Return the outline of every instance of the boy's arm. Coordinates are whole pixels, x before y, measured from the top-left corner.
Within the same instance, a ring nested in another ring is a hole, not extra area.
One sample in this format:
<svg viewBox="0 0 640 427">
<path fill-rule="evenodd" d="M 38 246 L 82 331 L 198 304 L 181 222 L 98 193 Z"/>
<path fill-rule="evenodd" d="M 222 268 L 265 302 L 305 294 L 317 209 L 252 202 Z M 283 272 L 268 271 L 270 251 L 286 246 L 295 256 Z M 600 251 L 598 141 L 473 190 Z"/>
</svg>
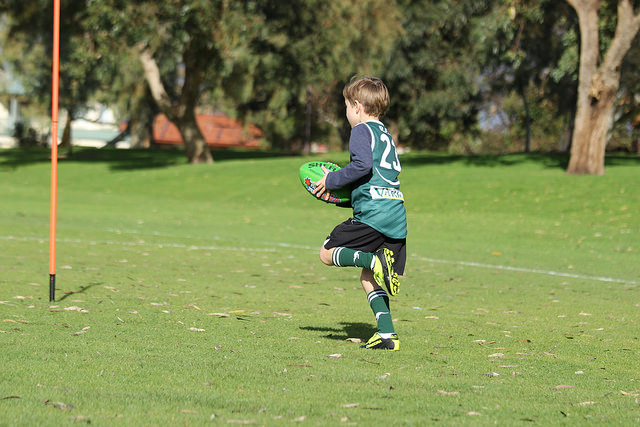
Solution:
<svg viewBox="0 0 640 427">
<path fill-rule="evenodd" d="M 373 161 L 371 145 L 371 135 L 367 125 L 358 125 L 352 129 L 349 145 L 351 158 L 351 162 L 344 167 L 337 171 L 330 171 L 323 167 L 324 175 L 321 179 L 316 182 L 313 194 L 320 198 L 325 191 L 339 189 L 350 185 L 371 172 L 373 167 Z"/>
<path fill-rule="evenodd" d="M 371 143 L 371 135 L 368 127 L 363 124 L 353 127 L 350 138 L 349 146 L 351 157 L 351 162 L 341 169 L 327 174 L 324 178 L 326 187 L 328 189 L 334 190 L 348 186 L 370 173 L 373 167 L 373 161 Z"/>
</svg>

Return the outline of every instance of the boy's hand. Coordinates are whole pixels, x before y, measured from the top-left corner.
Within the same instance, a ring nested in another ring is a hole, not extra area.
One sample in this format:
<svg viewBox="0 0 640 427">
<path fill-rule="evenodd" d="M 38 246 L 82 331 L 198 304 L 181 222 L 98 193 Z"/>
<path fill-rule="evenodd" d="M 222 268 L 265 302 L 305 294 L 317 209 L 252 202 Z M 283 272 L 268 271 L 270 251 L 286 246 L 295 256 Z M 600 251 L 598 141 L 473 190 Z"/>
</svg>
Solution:
<svg viewBox="0 0 640 427">
<path fill-rule="evenodd" d="M 324 174 L 324 176 L 319 180 L 315 183 L 315 189 L 313 192 L 314 195 L 319 198 L 320 197 L 327 191 L 325 182 L 326 180 L 327 175 L 330 171 L 322 165 L 322 170 Z"/>
</svg>

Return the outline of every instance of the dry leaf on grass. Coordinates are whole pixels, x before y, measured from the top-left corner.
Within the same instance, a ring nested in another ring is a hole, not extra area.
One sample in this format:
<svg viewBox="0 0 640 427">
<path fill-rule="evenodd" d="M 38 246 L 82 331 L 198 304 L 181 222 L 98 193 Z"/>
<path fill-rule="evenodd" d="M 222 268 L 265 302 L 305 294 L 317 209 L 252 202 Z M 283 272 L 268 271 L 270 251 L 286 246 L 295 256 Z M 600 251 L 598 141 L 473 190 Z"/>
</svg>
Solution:
<svg viewBox="0 0 640 427">
<path fill-rule="evenodd" d="M 637 389 L 633 392 L 626 392 L 622 390 L 620 390 L 621 394 L 626 395 L 624 396 L 638 397 L 640 396 L 640 392 L 639 394 Z"/>
<path fill-rule="evenodd" d="M 230 315 L 226 313 L 208 313 L 207 315 L 213 316 L 226 317 L 230 317 Z"/>
<path fill-rule="evenodd" d="M 278 316 L 292 316 L 292 314 L 287 313 L 283 313 L 275 311 L 272 313 Z"/>
<path fill-rule="evenodd" d="M 575 386 L 562 384 L 563 385 L 558 385 L 551 388 L 554 390 L 558 390 L 571 388 L 575 388 Z"/>
<path fill-rule="evenodd" d="M 437 392 L 442 395 L 448 396 L 452 396 L 459 395 L 460 393 L 459 391 L 447 392 L 449 391 L 442 390 L 438 390 Z"/>
<path fill-rule="evenodd" d="M 343 354 L 339 354 L 338 353 L 334 354 L 328 355 L 329 358 L 337 359 L 343 356 L 341 355 Z"/>
<path fill-rule="evenodd" d="M 351 403 L 342 405 L 344 408 L 351 408 L 358 407 L 359 405 L 359 403 Z"/>
<path fill-rule="evenodd" d="M 89 311 L 81 307 L 77 306 L 72 306 L 64 308 L 65 311 L 76 311 L 84 313 L 88 313 Z"/>
<path fill-rule="evenodd" d="M 195 328 L 196 327 L 193 327 L 189 328 L 190 331 L 203 332 L 205 331 L 205 329 Z"/>
<path fill-rule="evenodd" d="M 58 409 L 63 410 L 73 410 L 74 406 L 70 404 L 68 404 L 61 402 L 57 402 L 51 401 L 47 399 L 48 400 L 44 400 L 44 404 L 46 405 L 50 405 Z"/>
<path fill-rule="evenodd" d="M 90 326 L 86 326 L 88 327 L 85 327 L 80 331 L 75 332 L 71 335 L 74 336 L 75 336 L 83 334 L 87 332 L 90 328 Z"/>
<path fill-rule="evenodd" d="M 591 401 L 584 401 L 586 402 L 582 402 L 577 405 L 583 406 L 585 406 L 594 405 L 598 403 L 599 402 Z"/>
<path fill-rule="evenodd" d="M 505 358 L 505 354 L 501 353 L 495 353 L 488 356 L 490 358 Z"/>
<path fill-rule="evenodd" d="M 349 341 L 355 343 L 362 343 L 363 341 L 362 339 L 358 338 L 348 338 L 344 341 Z"/>
</svg>

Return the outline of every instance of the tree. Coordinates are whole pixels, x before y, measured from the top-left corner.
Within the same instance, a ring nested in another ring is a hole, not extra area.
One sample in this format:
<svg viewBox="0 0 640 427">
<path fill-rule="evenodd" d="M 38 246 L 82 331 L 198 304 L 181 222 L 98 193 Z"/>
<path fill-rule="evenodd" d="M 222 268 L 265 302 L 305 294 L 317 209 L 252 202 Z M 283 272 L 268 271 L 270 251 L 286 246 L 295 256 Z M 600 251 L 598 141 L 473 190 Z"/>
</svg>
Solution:
<svg viewBox="0 0 640 427">
<path fill-rule="evenodd" d="M 624 147 L 628 150 L 635 153 L 640 154 L 640 94 L 640 76 L 637 71 L 640 67 L 640 49 L 631 49 L 626 56 L 621 70 L 620 99 L 616 114 L 617 123 L 623 124 L 617 130 L 621 137 L 620 146 Z M 640 31 L 633 44 L 640 46 Z"/>
<path fill-rule="evenodd" d="M 472 36 L 470 23 L 474 18 L 490 12 L 489 2 L 469 0 L 450 2 L 441 1 L 421 2 L 403 0 L 398 2 L 403 14 L 402 26 L 404 31 L 396 41 L 390 60 L 383 77 L 397 102 L 392 102 L 388 115 L 397 118 L 400 131 L 399 140 L 416 148 L 445 149 L 453 139 L 473 132 L 476 127 L 480 90 L 477 78 L 482 72 L 481 66 L 472 53 L 475 42 Z"/>
<path fill-rule="evenodd" d="M 64 128 L 61 145 L 71 152 L 71 122 L 83 109 L 94 93 L 104 87 L 113 77 L 108 68 L 102 67 L 104 57 L 99 51 L 86 25 L 88 15 L 85 2 L 72 3 L 61 2 L 61 30 L 60 75 L 60 106 L 67 110 L 67 119 Z M 0 13 L 5 13 L 8 17 L 8 41 L 3 51 L 21 77 L 21 82 L 32 97 L 46 105 L 51 96 L 51 67 L 53 8 L 52 2 L 43 0 L 28 2 L 17 0 L 10 0 L 0 4 Z"/>
<path fill-rule="evenodd" d="M 138 58 L 141 65 L 141 74 L 146 81 L 156 105 L 178 129 L 183 139 L 189 163 L 209 163 L 213 161 L 209 148 L 196 122 L 196 109 L 199 105 L 202 94 L 219 82 L 238 45 L 245 43 L 253 34 L 256 22 L 250 22 L 256 17 L 251 13 L 255 2 L 218 0 L 214 1 L 192 0 L 177 0 L 162 2 L 143 0 L 128 1 L 120 0 L 111 0 L 102 2 L 91 2 L 90 12 L 95 18 L 96 35 L 110 51 L 120 51 Z"/>
<path fill-rule="evenodd" d="M 573 28 L 577 28 L 577 20 L 568 4 L 545 0 L 495 0 L 492 12 L 473 21 L 476 58 L 484 66 L 480 79 L 484 82 L 483 95 L 488 101 L 486 108 L 496 108 L 508 113 L 508 134 L 524 135 L 526 152 L 530 151 L 534 137 L 538 136 L 545 140 L 554 135 L 562 134 L 562 127 L 569 129 L 575 107 L 577 67 L 575 43 Z"/>
<path fill-rule="evenodd" d="M 310 140 L 329 136 L 335 127 L 341 132 L 344 121 L 344 103 L 341 96 L 341 88 L 351 76 L 358 73 L 380 73 L 388 59 L 388 53 L 400 29 L 398 8 L 395 1 L 383 0 L 359 0 L 352 2 L 328 2 L 324 0 L 290 0 L 284 8 L 280 0 L 265 0 L 257 3 L 254 13 L 260 16 L 257 33 L 244 48 L 239 48 L 232 64 L 232 72 L 223 77 L 222 86 L 217 94 L 217 101 L 228 104 L 240 114 L 260 125 L 274 148 L 286 150 L 307 147 Z"/>
<path fill-rule="evenodd" d="M 600 63 L 601 54 L 600 47 L 603 42 L 600 37 L 599 13 L 603 4 L 603 0 L 566 0 L 577 12 L 580 26 L 580 60 L 577 108 L 570 160 L 567 173 L 572 174 L 604 174 L 604 161 L 607 138 L 620 81 L 620 71 L 622 62 L 640 28 L 640 15 L 635 14 L 632 2 L 628 0 L 619 0 L 617 6 L 617 22 L 614 35 Z"/>
</svg>

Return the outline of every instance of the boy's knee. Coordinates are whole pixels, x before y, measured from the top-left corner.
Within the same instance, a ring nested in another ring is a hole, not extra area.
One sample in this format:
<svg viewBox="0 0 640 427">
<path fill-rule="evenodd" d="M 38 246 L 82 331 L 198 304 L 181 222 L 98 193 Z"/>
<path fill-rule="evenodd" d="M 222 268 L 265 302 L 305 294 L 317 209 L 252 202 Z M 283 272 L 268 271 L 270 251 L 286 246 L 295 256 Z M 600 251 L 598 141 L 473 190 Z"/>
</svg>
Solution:
<svg viewBox="0 0 640 427">
<path fill-rule="evenodd" d="M 326 249 L 323 245 L 320 250 L 319 256 L 321 261 L 325 264 L 329 266 L 333 266 L 332 255 L 334 248 L 328 249 Z"/>
</svg>

